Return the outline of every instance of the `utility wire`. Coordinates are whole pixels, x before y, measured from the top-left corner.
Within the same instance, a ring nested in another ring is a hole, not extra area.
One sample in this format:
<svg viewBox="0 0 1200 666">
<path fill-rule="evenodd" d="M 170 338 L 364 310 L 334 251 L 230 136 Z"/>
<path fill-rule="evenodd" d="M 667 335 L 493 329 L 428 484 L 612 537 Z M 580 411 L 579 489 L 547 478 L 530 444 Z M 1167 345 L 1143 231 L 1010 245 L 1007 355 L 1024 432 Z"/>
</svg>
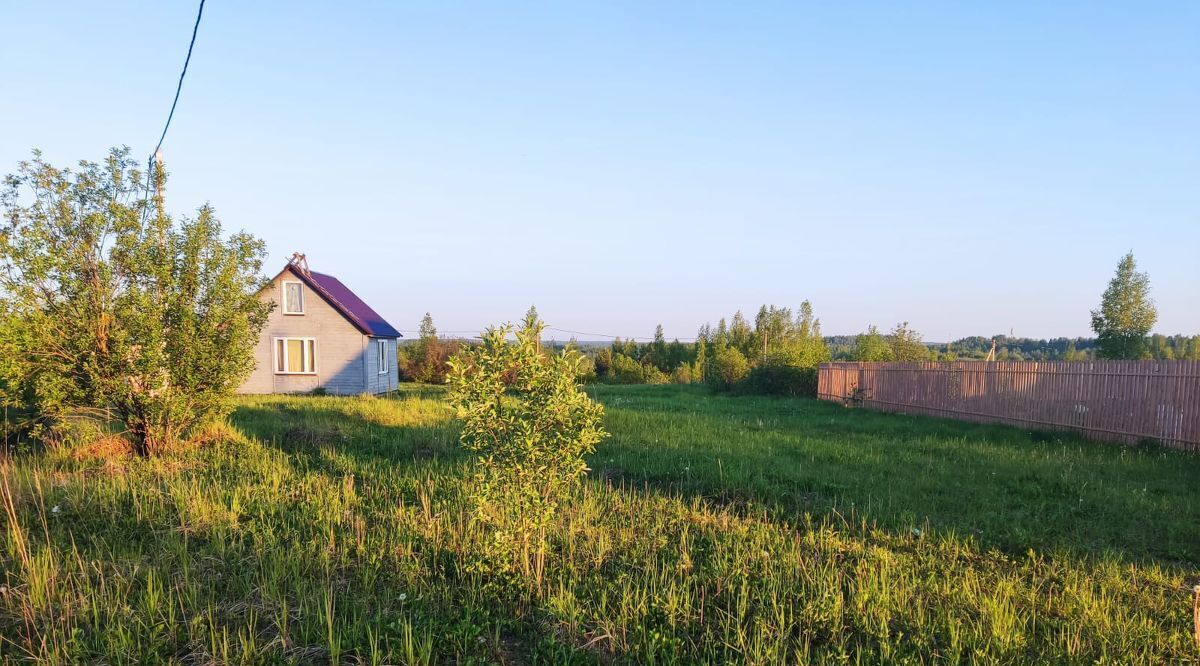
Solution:
<svg viewBox="0 0 1200 666">
<path fill-rule="evenodd" d="M 202 16 L 205 0 L 201 0 L 184 64 L 180 76 L 175 94 L 165 126 L 151 158 L 158 152 L 165 138 L 171 122 L 181 93 L 182 87 L 192 53 Z"/>
<path fill-rule="evenodd" d="M 559 328 L 551 326 L 546 326 L 545 329 L 564 333 L 611 338 L 620 338 L 625 340 L 640 341 L 638 340 L 651 341 L 655 339 L 653 337 L 635 336 L 620 336 L 607 334 L 576 331 L 572 330 Z M 685 341 L 690 341 L 695 338 L 674 338 L 674 340 Z"/>
<path fill-rule="evenodd" d="M 154 150 L 148 158 L 147 181 L 144 195 L 148 198 L 155 156 L 159 153 L 168 131 L 179 100 L 182 88 L 196 39 L 204 8 L 205 0 L 200 0 L 198 12 L 194 25 L 186 56 L 169 113 L 162 132 Z M 146 208 L 144 208 L 143 213 L 144 220 Z"/>
<path fill-rule="evenodd" d="M 559 328 L 551 326 L 544 327 L 548 330 L 577 335 L 583 335 L 617 339 L 615 338 L 620 338 L 628 340 L 651 340 L 654 338 L 649 338 L 637 336 L 629 336 L 629 337 L 598 333 L 585 332 Z"/>
</svg>

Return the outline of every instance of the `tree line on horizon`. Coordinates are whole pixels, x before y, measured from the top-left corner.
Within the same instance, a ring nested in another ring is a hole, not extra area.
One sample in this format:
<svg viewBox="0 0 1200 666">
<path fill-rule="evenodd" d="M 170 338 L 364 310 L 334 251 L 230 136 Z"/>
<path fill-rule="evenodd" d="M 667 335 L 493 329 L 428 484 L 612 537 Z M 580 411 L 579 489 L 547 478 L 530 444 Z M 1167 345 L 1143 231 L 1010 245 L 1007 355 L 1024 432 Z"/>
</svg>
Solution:
<svg viewBox="0 0 1200 666">
<path fill-rule="evenodd" d="M 763 304 L 752 322 L 740 311 L 715 323 L 702 325 L 694 342 L 667 341 L 660 324 L 650 342 L 618 338 L 603 346 L 581 344 L 573 339 L 563 343 L 548 341 L 546 346 L 576 348 L 592 362 L 581 373 L 580 380 L 616 384 L 704 384 L 717 390 L 763 394 L 812 395 L 816 390 L 816 371 L 820 363 L 836 359 L 835 349 L 821 333 L 820 322 L 807 299 L 795 312 L 786 307 Z M 403 380 L 441 384 L 449 371 L 449 363 L 456 353 L 473 342 L 459 338 L 439 337 L 431 315 L 424 314 L 417 339 L 398 346 L 399 368 Z M 855 360 L 892 360 L 915 361 L 936 359 L 939 354 L 923 342 L 920 335 L 905 322 L 896 325 L 888 334 L 880 334 L 874 327 L 853 339 L 846 353 Z"/>
<path fill-rule="evenodd" d="M 1037 339 L 1003 336 L 970 336 L 946 343 L 927 343 L 906 321 L 897 324 L 885 334 L 873 326 L 854 336 L 824 336 L 810 301 L 803 301 L 797 311 L 764 303 L 751 322 L 741 311 L 700 328 L 694 342 L 666 341 L 661 323 L 650 342 L 616 338 L 604 345 L 580 343 L 573 338 L 561 346 L 577 348 L 592 360 L 592 367 L 584 370 L 581 380 L 618 384 L 705 384 L 716 389 L 756 393 L 800 395 L 816 394 L 816 368 L 824 361 L 942 361 L 987 359 L 995 344 L 995 361 L 1083 361 L 1101 359 L 1200 360 L 1200 335 L 1149 335 L 1158 313 L 1149 295 L 1149 277 L 1138 271 L 1132 253 L 1123 256 L 1098 308 L 1090 314 L 1096 337 Z M 467 341 L 439 337 L 430 314 L 424 314 L 418 340 L 399 346 L 401 378 L 412 381 L 440 383 L 446 376 L 449 360 Z M 561 344 L 549 340 L 551 348 Z"/>
</svg>

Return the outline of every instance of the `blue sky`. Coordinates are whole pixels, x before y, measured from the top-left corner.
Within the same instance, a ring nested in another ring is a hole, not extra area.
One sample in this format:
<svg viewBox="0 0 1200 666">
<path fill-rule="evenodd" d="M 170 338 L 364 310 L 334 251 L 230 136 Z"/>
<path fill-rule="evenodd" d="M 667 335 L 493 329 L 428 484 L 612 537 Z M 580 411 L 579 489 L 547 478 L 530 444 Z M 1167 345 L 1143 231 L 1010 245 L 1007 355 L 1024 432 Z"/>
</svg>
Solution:
<svg viewBox="0 0 1200 666">
<path fill-rule="evenodd" d="M 245 228 L 268 241 L 272 269 L 296 249 L 307 253 L 313 268 L 338 275 L 400 329 L 413 330 L 426 310 L 446 332 L 518 318 L 532 302 L 553 326 L 590 332 L 647 337 L 661 321 L 668 336 L 691 337 L 701 323 L 767 302 L 794 307 L 810 298 L 827 333 L 850 333 L 907 320 L 930 341 L 1009 332 L 1034 337 L 1088 335 L 1089 314 L 1122 254 L 1131 249 L 1152 279 L 1162 333 L 1200 333 L 1200 3 L 712 3 L 620 2 L 575 3 L 249 3 L 209 0 L 175 121 L 164 145 L 171 209 L 184 214 L 210 201 L 228 228 Z M 100 158 L 110 145 L 129 145 L 139 157 L 150 152 L 165 120 L 194 19 L 195 3 L 50 3 L 17 1 L 1 5 L 0 171 L 9 172 L 37 146 L 56 164 Z"/>
</svg>

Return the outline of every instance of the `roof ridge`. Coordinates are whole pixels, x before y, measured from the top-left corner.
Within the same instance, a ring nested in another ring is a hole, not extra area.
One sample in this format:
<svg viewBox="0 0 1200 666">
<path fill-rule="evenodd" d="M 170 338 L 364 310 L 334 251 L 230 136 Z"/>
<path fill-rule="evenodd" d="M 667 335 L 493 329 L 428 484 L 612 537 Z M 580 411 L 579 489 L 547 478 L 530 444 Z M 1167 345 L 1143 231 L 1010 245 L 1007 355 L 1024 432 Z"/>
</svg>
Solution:
<svg viewBox="0 0 1200 666">
<path fill-rule="evenodd" d="M 354 293 L 348 286 L 335 276 L 310 270 L 306 271 L 297 270 L 290 262 L 280 274 L 289 271 L 315 292 L 357 329 L 363 334 L 372 337 L 399 338 L 404 336 L 389 323 L 373 308 Z M 349 301 L 344 301 L 337 296 L 338 292 L 344 294 Z M 328 285 L 321 281 L 328 281 Z"/>
<path fill-rule="evenodd" d="M 311 279 L 311 271 L 306 280 L 310 285 L 310 287 L 318 291 L 328 301 L 334 304 L 337 310 L 354 323 L 364 334 L 373 335 L 369 327 L 348 307 L 340 301 L 321 285 L 316 281 Z M 328 274 L 316 273 L 316 274 L 336 280 L 337 278 Z"/>
</svg>

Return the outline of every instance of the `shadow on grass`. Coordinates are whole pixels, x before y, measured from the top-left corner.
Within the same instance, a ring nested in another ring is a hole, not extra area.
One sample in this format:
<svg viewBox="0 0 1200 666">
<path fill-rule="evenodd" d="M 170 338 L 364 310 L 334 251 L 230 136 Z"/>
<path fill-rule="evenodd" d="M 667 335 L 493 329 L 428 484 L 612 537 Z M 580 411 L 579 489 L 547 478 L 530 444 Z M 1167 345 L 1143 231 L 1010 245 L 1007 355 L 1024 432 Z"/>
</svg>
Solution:
<svg viewBox="0 0 1200 666">
<path fill-rule="evenodd" d="M 450 476 L 468 475 L 471 456 L 457 446 L 458 431 L 438 390 L 407 391 L 385 398 L 364 399 L 343 397 L 301 396 L 245 398 L 230 419 L 240 431 L 271 448 L 286 453 L 288 462 L 297 472 L 321 475 L 337 480 L 352 474 L 381 493 L 366 500 L 375 504 L 373 511 L 387 511 L 387 501 L 404 502 L 411 506 L 420 504 L 414 487 Z M 469 571 L 459 571 L 463 555 L 445 544 L 428 542 L 413 551 L 430 567 L 429 575 L 445 593 L 429 603 L 423 618 L 437 620 L 440 659 L 484 654 L 486 660 L 499 663 L 512 662 L 514 655 L 552 655 L 552 663 L 596 663 L 598 655 L 580 647 L 584 644 L 546 626 L 544 619 L 552 614 L 536 605 L 524 615 L 501 599 L 480 597 L 480 586 Z M 386 590 L 383 579 L 371 594 L 384 593 L 393 597 L 401 590 Z M 446 633 L 455 636 L 456 648 L 446 646 Z"/>
<path fill-rule="evenodd" d="M 1023 431 L 1017 428 L 849 409 L 831 403 L 802 399 L 716 396 L 694 387 L 588 387 L 588 392 L 606 405 L 605 425 L 612 434 L 589 460 L 593 479 L 656 488 L 665 493 L 701 497 L 724 504 L 765 506 L 782 519 L 793 520 L 797 513 L 870 524 L 893 530 L 934 529 L 977 539 L 981 545 L 1020 555 L 1032 548 L 1046 552 L 1063 550 L 1078 554 L 1117 554 L 1130 560 L 1194 564 L 1200 561 L 1200 495 L 1200 456 L 1153 447 L 1127 447 L 1090 441 L 1071 434 Z M 294 464 L 333 474 L 393 473 L 398 466 L 434 473 L 460 472 L 471 457 L 457 446 L 457 432 L 438 389 L 404 391 L 392 398 L 272 397 L 245 400 L 231 420 L 246 433 L 293 456 Z"/>
<path fill-rule="evenodd" d="M 356 398 L 309 396 L 272 397 L 244 399 L 229 420 L 243 433 L 290 455 L 297 467 L 335 474 L 362 473 L 405 466 L 442 468 L 464 462 L 467 456 L 457 446 L 457 430 L 450 421 L 444 405 L 426 400 L 422 393 L 407 392 L 391 398 Z M 410 415 L 396 404 L 407 401 L 423 402 L 418 413 Z"/>
<path fill-rule="evenodd" d="M 1127 447 L 1090 441 L 1071 434 L 1032 432 L 1010 427 L 848 409 L 835 404 L 804 399 L 714 396 L 690 387 L 598 387 L 590 391 L 607 406 L 606 424 L 613 435 L 590 460 L 596 477 L 637 485 L 649 485 L 671 494 L 697 495 L 722 503 L 764 505 L 783 519 L 800 512 L 901 530 L 928 529 L 951 531 L 1016 555 L 1031 549 L 1123 557 L 1135 561 L 1194 564 L 1200 561 L 1200 497 L 1200 456 L 1154 447 Z"/>
</svg>

